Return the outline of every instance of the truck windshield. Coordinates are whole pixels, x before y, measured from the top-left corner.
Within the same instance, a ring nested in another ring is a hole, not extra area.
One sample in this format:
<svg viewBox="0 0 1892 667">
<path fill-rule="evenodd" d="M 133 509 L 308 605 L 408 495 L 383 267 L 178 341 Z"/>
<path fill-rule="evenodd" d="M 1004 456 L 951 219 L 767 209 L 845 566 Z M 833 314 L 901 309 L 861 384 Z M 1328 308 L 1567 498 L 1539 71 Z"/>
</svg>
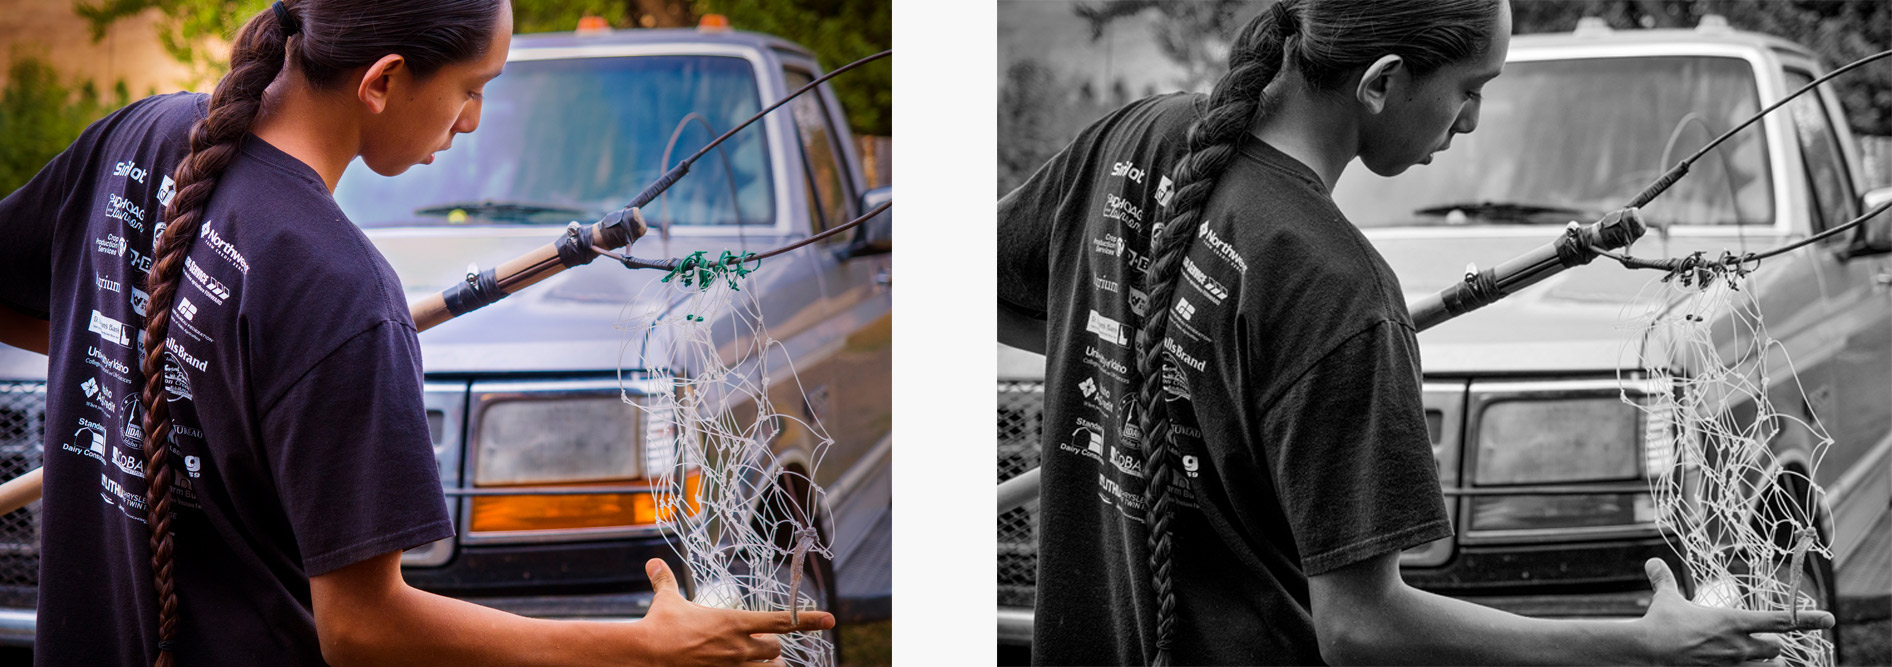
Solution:
<svg viewBox="0 0 1892 667">
<path fill-rule="evenodd" d="M 622 206 L 671 166 L 760 109 L 755 72 L 747 59 L 718 56 L 637 56 L 514 61 L 485 89 L 481 124 L 475 133 L 455 136 L 453 149 L 437 154 L 435 164 L 417 165 L 398 177 L 383 178 L 357 162 L 347 171 L 336 188 L 336 201 L 352 220 L 363 227 L 517 224 L 563 224 L 574 219 L 585 223 Z M 664 201 L 645 207 L 651 222 L 709 226 L 773 224 L 774 194 L 764 130 L 754 125 L 721 145 L 729 164 L 714 150 L 695 163 L 690 173 L 668 190 Z M 667 162 L 663 161 L 667 146 L 678 131 Z"/>
<path fill-rule="evenodd" d="M 1758 92 L 1750 64 L 1730 57 L 1633 57 L 1511 62 L 1500 77 L 1487 84 L 1477 131 L 1455 137 L 1449 150 L 1436 154 L 1433 164 L 1416 166 L 1396 178 L 1381 178 L 1358 164 L 1347 170 L 1335 186 L 1335 202 L 1360 227 L 1492 224 L 1561 224 L 1572 219 L 1589 221 L 1626 204 L 1675 163 L 1759 109 Z M 1763 128 L 1749 127 L 1694 164 L 1689 174 L 1644 210 L 1644 216 L 1654 224 L 1714 225 L 1771 224 L 1774 204 Z"/>
</svg>

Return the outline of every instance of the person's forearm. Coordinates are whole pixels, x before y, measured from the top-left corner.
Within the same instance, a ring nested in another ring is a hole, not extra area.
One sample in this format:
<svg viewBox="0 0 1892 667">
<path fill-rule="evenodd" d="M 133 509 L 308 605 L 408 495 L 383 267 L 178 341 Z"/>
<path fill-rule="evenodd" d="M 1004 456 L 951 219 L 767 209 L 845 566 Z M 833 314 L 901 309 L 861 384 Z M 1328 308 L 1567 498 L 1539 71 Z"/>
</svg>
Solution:
<svg viewBox="0 0 1892 667">
<path fill-rule="evenodd" d="M 627 660 L 625 656 L 640 656 L 631 628 L 623 623 L 556 621 L 528 618 L 403 586 L 369 613 L 354 614 L 339 631 L 321 633 L 323 657 L 338 667 L 369 665 L 606 665 L 617 666 L 647 664 L 642 660 Z"/>
<path fill-rule="evenodd" d="M 1322 637 L 1323 656 L 1335 664 L 1462 664 L 1547 665 L 1652 664 L 1653 660 L 1641 635 L 1642 624 L 1632 621 L 1604 620 L 1555 620 L 1530 618 L 1403 586 L 1378 605 L 1364 605 L 1375 608 L 1343 611 L 1358 614 L 1328 656 L 1328 638 Z"/>
<path fill-rule="evenodd" d="M 998 342 L 1014 347 L 1039 354 L 1045 354 L 1046 342 L 1046 321 L 1019 314 L 1001 303 L 998 307 L 997 326 Z"/>
<path fill-rule="evenodd" d="M 0 304 L 0 343 L 10 346 L 46 355 L 49 349 L 49 322 L 22 313 L 4 304 Z"/>
</svg>

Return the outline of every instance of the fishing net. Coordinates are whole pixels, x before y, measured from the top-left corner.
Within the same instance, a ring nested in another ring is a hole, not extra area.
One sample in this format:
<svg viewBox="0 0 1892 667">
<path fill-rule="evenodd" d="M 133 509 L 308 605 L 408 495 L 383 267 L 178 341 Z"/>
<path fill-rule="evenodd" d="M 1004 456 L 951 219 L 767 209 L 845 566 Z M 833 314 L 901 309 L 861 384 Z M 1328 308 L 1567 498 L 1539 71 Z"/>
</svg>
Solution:
<svg viewBox="0 0 1892 667">
<path fill-rule="evenodd" d="M 651 472 L 658 523 L 689 571 L 696 603 L 716 607 L 760 611 L 796 611 L 828 606 L 833 600 L 820 600 L 815 558 L 833 562 L 828 539 L 815 524 L 815 517 L 828 516 L 825 492 L 812 477 L 833 442 L 817 418 L 804 419 L 776 408 L 770 394 L 806 398 L 799 375 L 781 342 L 769 336 L 756 290 L 744 288 L 760 262 L 726 252 L 714 260 L 699 252 L 686 258 L 669 274 L 653 280 L 635 297 L 617 326 L 627 334 L 620 369 L 662 369 L 620 376 L 627 383 L 623 399 L 643 412 L 647 425 L 646 469 Z M 833 644 L 816 632 L 782 635 L 783 659 L 789 665 L 832 665 Z M 805 474 L 784 466 L 770 445 L 795 438 L 815 442 Z M 628 391 L 631 382 L 643 382 L 643 392 Z"/>
<path fill-rule="evenodd" d="M 1699 254 L 1646 286 L 1626 312 L 1626 326 L 1640 335 L 1631 341 L 1649 378 L 1624 378 L 1624 400 L 1643 409 L 1648 427 L 1650 485 L 1658 524 L 1687 569 L 1697 604 L 1746 610 L 1779 611 L 1818 608 L 1822 591 L 1803 574 L 1816 556 L 1830 562 L 1833 552 L 1814 524 L 1826 496 L 1813 475 L 1833 441 L 1812 411 L 1785 345 L 1770 336 L 1749 283 L 1754 266 L 1736 261 L 1701 261 Z M 1819 631 L 1781 634 L 1783 662 L 1794 665 L 1832 665 L 1832 645 Z M 1774 447 L 1788 442 L 1806 444 L 1807 460 L 1778 461 Z M 1795 398 L 1784 410 L 1773 401 Z"/>
</svg>

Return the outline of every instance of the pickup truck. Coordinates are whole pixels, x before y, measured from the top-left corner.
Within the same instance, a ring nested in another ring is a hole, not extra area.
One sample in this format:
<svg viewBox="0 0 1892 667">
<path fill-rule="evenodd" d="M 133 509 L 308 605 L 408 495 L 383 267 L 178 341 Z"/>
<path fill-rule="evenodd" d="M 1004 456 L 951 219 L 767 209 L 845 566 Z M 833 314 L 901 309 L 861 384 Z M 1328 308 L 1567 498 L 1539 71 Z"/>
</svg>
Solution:
<svg viewBox="0 0 1892 667">
<path fill-rule="evenodd" d="M 422 333 L 427 413 L 456 536 L 404 554 L 404 576 L 416 587 L 535 617 L 631 620 L 647 611 L 652 596 L 641 563 L 662 556 L 687 577 L 662 531 L 629 488 L 647 483 L 644 448 L 676 433 L 621 401 L 672 391 L 670 361 L 624 353 L 627 333 L 615 327 L 646 284 L 663 276 L 602 261 L 558 274 L 503 301 Z M 627 201 L 682 157 L 823 72 L 809 51 L 780 38 L 724 29 L 669 29 L 528 35 L 515 37 L 505 74 L 487 86 L 482 125 L 430 164 L 389 180 L 356 165 L 337 187 L 337 202 L 396 268 L 411 299 L 431 295 L 464 279 L 469 263 L 489 268 L 557 238 L 569 221 L 591 222 Z M 834 442 L 821 453 L 808 428 L 782 428 L 770 444 L 780 465 L 757 485 L 805 498 L 804 476 L 826 489 L 826 505 L 808 508 L 835 558 L 809 557 L 803 589 L 846 622 L 886 618 L 891 614 L 891 238 L 869 243 L 850 231 L 765 261 L 741 287 L 755 294 L 770 333 L 800 376 L 767 378 L 775 409 L 825 429 Z M 825 84 L 750 127 L 704 159 L 645 213 L 653 229 L 629 251 L 646 258 L 767 250 L 845 223 L 891 197 L 891 187 L 869 190 L 842 108 Z M 0 347 L 0 475 L 9 478 L 39 464 L 46 358 Z M 35 622 L 38 503 L 0 518 L 0 643 L 31 644 Z M 582 490 L 587 484 L 616 490 L 588 495 L 536 495 L 532 492 Z M 861 227 L 889 234 L 890 216 Z"/>
<path fill-rule="evenodd" d="M 1550 617 L 1637 617 L 1651 596 L 1639 563 L 1650 557 L 1677 558 L 1657 525 L 1647 477 L 1664 469 L 1674 432 L 1651 425 L 1619 397 L 1661 391 L 1635 353 L 1636 335 L 1622 326 L 1628 307 L 1658 274 L 1599 259 L 1420 334 L 1426 411 L 1441 482 L 1456 535 L 1402 554 L 1403 578 L 1417 587 L 1528 615 Z M 1489 268 L 1554 239 L 1570 219 L 1588 223 L 1626 203 L 1684 155 L 1826 71 L 1811 50 L 1776 37 L 1732 30 L 1717 16 L 1692 29 L 1614 31 L 1591 19 L 1571 33 L 1517 36 L 1503 74 L 1486 87 L 1480 126 L 1429 165 L 1389 180 L 1351 168 L 1336 185 L 1334 199 L 1396 271 L 1410 300 L 1435 293 L 1465 276 L 1467 263 Z M 1776 372 L 1768 389 L 1776 409 L 1810 422 L 1815 415 L 1834 441 L 1815 470 L 1812 438 L 1790 429 L 1770 445 L 1780 467 L 1813 476 L 1826 492 L 1824 505 L 1809 509 L 1836 558 L 1806 558 L 1804 591 L 1841 615 L 1840 639 L 1848 624 L 1892 613 L 1892 256 L 1884 240 L 1892 215 L 1880 215 L 1854 234 L 1841 234 L 1764 263 L 1746 285 L 1798 374 Z M 1643 212 L 1654 228 L 1634 246 L 1636 256 L 1666 257 L 1773 248 L 1851 220 L 1892 193 L 1867 190 L 1853 137 L 1830 87 L 1822 86 L 1724 144 Z M 1043 358 L 1001 346 L 998 379 L 1000 481 L 1036 465 Z M 999 635 L 1001 646 L 1028 645 L 1034 589 L 1032 505 L 999 516 Z"/>
</svg>

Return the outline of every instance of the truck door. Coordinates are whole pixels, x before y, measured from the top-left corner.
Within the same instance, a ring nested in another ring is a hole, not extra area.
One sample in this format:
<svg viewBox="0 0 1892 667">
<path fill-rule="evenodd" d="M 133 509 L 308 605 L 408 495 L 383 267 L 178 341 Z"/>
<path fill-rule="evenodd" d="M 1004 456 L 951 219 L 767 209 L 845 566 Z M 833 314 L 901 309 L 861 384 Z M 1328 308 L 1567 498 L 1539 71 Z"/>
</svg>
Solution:
<svg viewBox="0 0 1892 667">
<path fill-rule="evenodd" d="M 1837 347 L 1830 359 L 1808 360 L 1827 367 L 1828 381 L 1806 383 L 1807 402 L 1836 442 L 1819 465 L 1816 482 L 1830 488 L 1892 431 L 1892 398 L 1886 390 L 1892 385 L 1892 297 L 1883 281 L 1889 269 L 1885 255 L 1846 258 L 1843 253 L 1855 235 L 1843 232 L 1821 242 L 1812 258 L 1818 265 L 1828 306 L 1827 337 Z M 1813 229 L 1816 233 L 1847 222 L 1862 213 L 1855 175 L 1837 125 L 1844 122 L 1829 88 L 1794 99 L 1786 110 L 1794 126 L 1812 211 Z M 1839 524 L 1876 517 L 1878 511 L 1862 512 L 1844 497 L 1829 498 Z M 1812 82 L 1811 73 L 1788 67 L 1785 80 L 1790 91 Z M 1792 414 L 1794 406 L 1777 403 L 1775 408 Z"/>
<path fill-rule="evenodd" d="M 827 485 L 858 464 L 873 466 L 879 462 L 864 459 L 889 432 L 891 424 L 891 335 L 890 254 L 843 259 L 839 253 L 855 236 L 850 230 L 815 244 L 808 260 L 817 264 L 827 305 L 824 338 L 834 343 L 817 371 L 823 385 L 804 387 L 809 405 L 835 442 L 817 481 Z M 848 222 L 861 213 L 860 200 L 864 185 L 846 121 L 829 89 L 824 88 L 796 98 L 788 108 L 799 139 L 800 155 L 789 167 L 801 170 L 813 234 Z M 784 68 L 785 84 L 790 92 L 814 80 L 813 67 L 790 61 Z"/>
</svg>

